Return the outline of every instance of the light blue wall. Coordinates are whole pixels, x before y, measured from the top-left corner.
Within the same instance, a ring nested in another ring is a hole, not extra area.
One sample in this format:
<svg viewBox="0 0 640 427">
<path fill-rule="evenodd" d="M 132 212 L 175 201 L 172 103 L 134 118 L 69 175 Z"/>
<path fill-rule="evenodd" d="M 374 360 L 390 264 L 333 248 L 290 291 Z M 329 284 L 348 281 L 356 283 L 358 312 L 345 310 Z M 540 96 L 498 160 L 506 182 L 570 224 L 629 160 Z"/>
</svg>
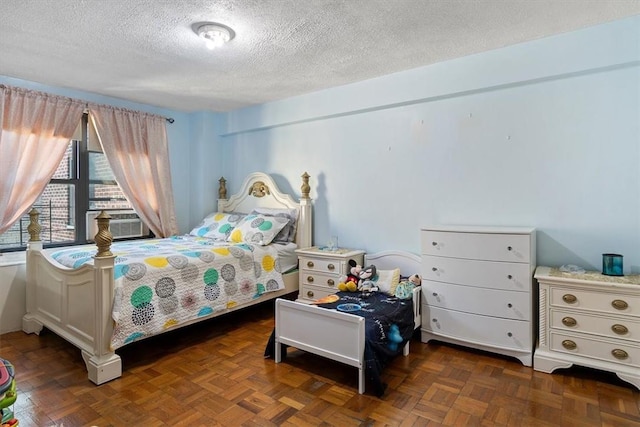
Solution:
<svg viewBox="0 0 640 427">
<path fill-rule="evenodd" d="M 4 76 L 0 76 L 0 84 L 26 88 L 69 97 L 89 102 L 104 104 L 147 112 L 173 118 L 175 123 L 167 124 L 167 136 L 169 148 L 171 169 L 177 220 L 181 232 L 187 232 L 193 221 L 192 216 L 200 216 L 200 210 L 194 215 L 191 208 L 192 191 L 201 192 L 200 185 L 207 185 L 198 179 L 196 186 L 191 185 L 194 158 L 198 158 L 192 154 L 203 150 L 202 146 L 211 146 L 211 138 L 206 132 L 202 133 L 197 125 L 200 116 L 126 101 L 85 92 L 50 86 Z M 209 124 L 206 129 L 214 129 Z"/>
<path fill-rule="evenodd" d="M 225 161 L 222 168 L 232 191 L 237 190 L 245 174 L 258 170 L 275 174 L 278 184 L 299 194 L 300 176 L 305 170 L 310 174 L 315 215 L 314 242 L 324 245 L 329 235 L 338 235 L 341 245 L 369 250 L 402 249 L 419 253 L 419 227 L 432 224 L 522 225 L 538 228 L 538 265 L 577 264 L 590 269 L 600 269 L 602 252 L 624 253 L 625 272 L 640 273 L 640 35 L 640 16 L 620 21 L 353 84 L 228 113 L 221 141 Z"/>
</svg>

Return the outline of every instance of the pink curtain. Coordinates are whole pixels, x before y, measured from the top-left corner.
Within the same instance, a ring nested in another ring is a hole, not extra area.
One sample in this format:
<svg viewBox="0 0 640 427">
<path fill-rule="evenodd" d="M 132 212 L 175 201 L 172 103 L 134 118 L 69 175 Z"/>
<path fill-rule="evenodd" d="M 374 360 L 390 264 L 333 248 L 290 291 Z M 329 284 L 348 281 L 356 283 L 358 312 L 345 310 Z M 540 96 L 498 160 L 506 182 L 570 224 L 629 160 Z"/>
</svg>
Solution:
<svg viewBox="0 0 640 427">
<path fill-rule="evenodd" d="M 102 147 L 117 181 L 126 197 L 143 220 L 159 238 L 177 234 L 178 230 L 174 207 L 165 122 L 165 118 L 154 115 L 106 106 L 89 104 L 90 116 L 97 131 Z"/>
<path fill-rule="evenodd" d="M 30 90 L 0 85 L 0 234 L 6 231 L 27 212 L 48 184 L 62 159 L 69 142 L 82 116 L 85 104 L 72 99 Z"/>
</svg>

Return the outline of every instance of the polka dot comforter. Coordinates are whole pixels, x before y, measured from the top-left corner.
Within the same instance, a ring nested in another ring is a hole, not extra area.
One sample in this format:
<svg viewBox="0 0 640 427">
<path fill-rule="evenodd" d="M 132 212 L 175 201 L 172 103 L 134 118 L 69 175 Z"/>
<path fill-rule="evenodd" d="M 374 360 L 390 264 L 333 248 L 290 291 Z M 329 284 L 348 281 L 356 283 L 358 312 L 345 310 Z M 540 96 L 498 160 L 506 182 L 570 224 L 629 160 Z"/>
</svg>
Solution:
<svg viewBox="0 0 640 427">
<path fill-rule="evenodd" d="M 268 246 L 249 245 L 245 243 L 232 245 L 206 238 L 186 235 L 160 239 L 113 243 L 111 250 L 115 257 L 115 288 L 112 314 L 115 325 L 111 345 L 113 350 L 145 337 L 156 335 L 183 323 L 247 303 L 267 292 L 283 289 L 284 285 L 276 250 Z M 77 268 L 92 261 L 97 249 L 84 246 L 55 251 L 51 255 L 57 262 L 70 268 Z"/>
</svg>

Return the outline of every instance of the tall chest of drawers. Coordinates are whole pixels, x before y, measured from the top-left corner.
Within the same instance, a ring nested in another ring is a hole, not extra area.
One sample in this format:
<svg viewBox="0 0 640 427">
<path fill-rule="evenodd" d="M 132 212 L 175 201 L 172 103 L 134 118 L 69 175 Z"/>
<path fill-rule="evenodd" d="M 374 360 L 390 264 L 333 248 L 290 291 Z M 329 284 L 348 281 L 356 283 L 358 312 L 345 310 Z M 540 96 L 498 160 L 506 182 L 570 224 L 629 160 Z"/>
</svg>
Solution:
<svg viewBox="0 0 640 427">
<path fill-rule="evenodd" d="M 604 276 L 597 272 L 586 272 L 582 274 L 564 273 L 555 268 L 537 267 L 535 277 L 539 284 L 539 338 L 534 357 L 534 370 L 550 373 L 556 369 L 569 367 L 574 364 L 614 372 L 619 377 L 640 389 L 640 275 L 618 277 Z"/>
<path fill-rule="evenodd" d="M 533 290 L 533 275 L 535 268 L 536 242 L 535 229 L 521 227 L 447 226 L 426 227 L 421 230 L 422 274 L 422 342 L 437 340 L 515 357 L 527 366 L 532 366 L 532 361 L 535 333 L 535 316 Z"/>
<path fill-rule="evenodd" d="M 325 297 L 338 291 L 338 285 L 341 277 L 347 275 L 350 269 L 349 260 L 354 260 L 358 265 L 363 265 L 365 251 L 361 250 L 340 248 L 334 251 L 330 251 L 317 247 L 310 247 L 297 250 L 299 262 L 299 302 L 311 302 L 317 299 Z"/>
</svg>

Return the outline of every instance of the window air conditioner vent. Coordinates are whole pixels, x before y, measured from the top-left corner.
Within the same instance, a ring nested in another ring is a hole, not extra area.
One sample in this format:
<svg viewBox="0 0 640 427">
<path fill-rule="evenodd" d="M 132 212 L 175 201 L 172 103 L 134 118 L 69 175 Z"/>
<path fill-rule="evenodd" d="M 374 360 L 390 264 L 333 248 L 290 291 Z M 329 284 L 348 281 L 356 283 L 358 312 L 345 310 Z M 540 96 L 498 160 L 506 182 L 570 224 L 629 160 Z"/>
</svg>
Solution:
<svg viewBox="0 0 640 427">
<path fill-rule="evenodd" d="M 149 231 L 137 214 L 132 210 L 116 210 L 107 212 L 111 216 L 110 225 L 110 229 L 114 240 L 127 238 L 140 237 L 148 235 Z M 86 219 L 87 241 L 94 241 L 94 238 L 98 231 L 97 222 L 95 218 L 99 215 L 100 211 L 88 211 L 86 214 Z"/>
</svg>

